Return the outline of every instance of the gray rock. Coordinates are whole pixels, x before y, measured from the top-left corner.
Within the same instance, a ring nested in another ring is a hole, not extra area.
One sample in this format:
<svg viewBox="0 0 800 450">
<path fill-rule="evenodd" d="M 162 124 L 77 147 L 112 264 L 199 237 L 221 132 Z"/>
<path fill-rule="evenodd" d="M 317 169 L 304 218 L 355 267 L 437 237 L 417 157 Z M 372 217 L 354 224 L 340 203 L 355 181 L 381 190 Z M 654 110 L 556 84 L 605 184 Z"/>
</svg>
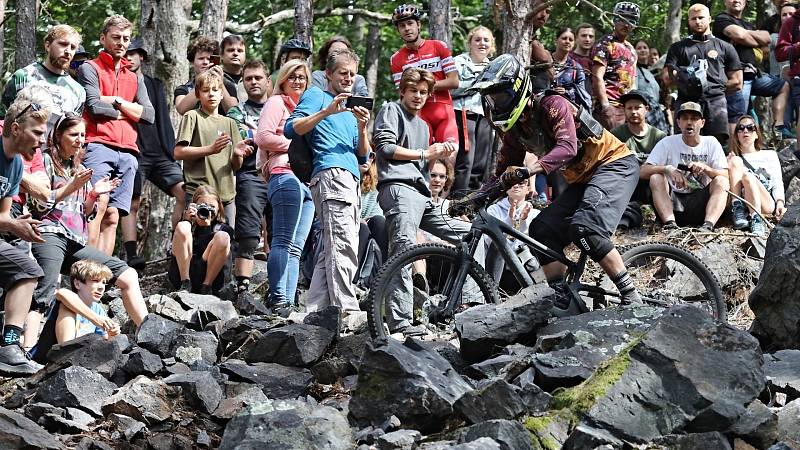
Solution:
<svg viewBox="0 0 800 450">
<path fill-rule="evenodd" d="M 148 448 L 154 450 L 192 450 L 194 446 L 194 442 L 187 437 L 173 432 L 164 432 L 151 435 L 149 435 L 146 440 L 148 445 Z"/>
<path fill-rule="evenodd" d="M 142 375 L 130 381 L 104 402 L 102 409 L 103 414 L 110 414 L 114 413 L 128 416 L 151 425 L 167 420 L 173 414 L 174 393 L 162 380 L 151 380 Z"/>
<path fill-rule="evenodd" d="M 578 450 L 604 448 L 624 448 L 624 442 L 605 430 L 596 428 L 583 424 L 579 424 L 572 432 L 563 444 L 562 450 Z"/>
<path fill-rule="evenodd" d="M 107 380 L 101 375 L 88 369 L 76 365 L 62 370 L 40 384 L 34 400 L 51 404 L 56 406 L 81 408 L 97 417 L 102 415 L 101 407 L 104 401 L 111 396 L 116 388 L 116 385 Z"/>
<path fill-rule="evenodd" d="M 176 359 L 191 366 L 194 363 L 200 361 L 210 364 L 215 364 L 217 361 L 217 351 L 219 343 L 218 339 L 210 332 L 204 332 L 185 329 L 174 334 L 170 347 L 169 354 L 174 355 Z"/>
<path fill-rule="evenodd" d="M 799 443 L 800 441 L 800 399 L 787 403 L 778 413 L 778 432 L 777 439 L 780 441 L 785 441 Z"/>
<path fill-rule="evenodd" d="M 408 339 L 402 344 L 391 339 L 380 343 L 370 342 L 365 350 L 358 377 L 358 382 L 349 404 L 350 416 L 361 426 L 376 425 L 391 415 L 397 415 L 407 428 L 413 428 L 425 432 L 436 430 L 444 425 L 443 421 L 453 414 L 453 406 L 458 399 L 471 388 L 441 356 L 425 347 L 418 340 Z"/>
<path fill-rule="evenodd" d="M 272 363 L 258 363 L 248 364 L 242 361 L 234 360 L 229 360 L 219 365 L 222 372 L 229 374 L 233 380 L 242 380 L 258 384 L 269 398 L 278 399 L 290 399 L 305 395 L 313 379 L 311 371 L 307 369 L 284 366 Z"/>
<path fill-rule="evenodd" d="M 219 320 L 226 321 L 237 318 L 239 316 L 232 302 L 220 299 L 212 295 L 202 295 L 182 292 L 172 294 L 175 299 L 188 309 L 188 322 L 200 330 L 207 324 Z"/>
<path fill-rule="evenodd" d="M 758 400 L 754 400 L 747 408 L 744 414 L 740 416 L 735 424 L 731 427 L 730 432 L 757 448 L 766 448 L 776 441 L 778 433 L 778 416 L 771 410 Z"/>
<path fill-rule="evenodd" d="M 796 319 L 800 313 L 800 296 L 796 295 L 797 290 L 796 286 L 800 285 L 800 232 L 798 225 L 800 221 L 800 206 L 790 205 L 781 222 L 772 230 L 768 240 L 764 265 L 757 284 L 750 294 L 749 305 L 755 316 L 750 332 L 758 338 L 763 349 L 773 351 L 784 349 L 800 348 L 800 322 Z"/>
<path fill-rule="evenodd" d="M 720 242 L 711 242 L 702 246 L 699 250 L 695 251 L 696 256 L 708 267 L 717 278 L 723 291 L 734 286 L 739 280 L 739 275 L 738 264 L 736 258 L 736 252 L 732 251 L 731 244 Z M 678 271 L 670 280 L 671 285 L 681 287 L 675 295 L 690 295 L 696 293 L 705 292 L 699 279 L 684 266 L 679 266 Z"/>
<path fill-rule="evenodd" d="M 332 305 L 323 309 L 307 314 L 303 320 L 303 324 L 319 326 L 333 332 L 337 337 L 340 331 L 342 323 L 341 314 L 341 309 Z"/>
<path fill-rule="evenodd" d="M 137 331 L 136 336 L 136 342 L 140 346 L 163 357 L 170 356 L 170 349 L 171 341 L 176 333 L 183 328 L 180 324 L 151 312 L 145 319 Z"/>
<path fill-rule="evenodd" d="M 163 380 L 165 383 L 171 386 L 181 386 L 183 394 L 189 405 L 199 408 L 206 413 L 210 413 L 216 410 L 222 398 L 222 390 L 210 372 L 193 372 L 186 374 L 179 374 L 171 375 Z"/>
<path fill-rule="evenodd" d="M 54 345 L 47 354 L 48 363 L 44 371 L 40 371 L 31 380 L 32 384 L 40 382 L 58 371 L 71 366 L 80 366 L 97 373 L 110 380 L 124 361 L 123 352 L 129 347 L 130 343 L 126 335 L 119 335 L 109 340 L 104 339 L 103 337 L 92 333 L 61 344 Z"/>
<path fill-rule="evenodd" d="M 21 414 L 2 407 L 0 407 L 0 448 L 9 449 L 63 449 L 64 447 L 50 434 L 43 428 Z"/>
<path fill-rule="evenodd" d="M 377 437 L 376 442 L 378 449 L 383 450 L 411 450 L 415 449 L 422 438 L 421 432 L 414 430 L 399 430 L 393 432 L 387 433 Z"/>
<path fill-rule="evenodd" d="M 121 298 L 114 298 L 107 304 L 109 305 L 108 312 L 109 316 L 115 319 L 120 325 L 121 334 L 130 335 L 134 335 L 136 332 L 136 325 L 129 316 L 125 308 L 124 303 Z"/>
<path fill-rule="evenodd" d="M 461 354 L 465 361 L 473 363 L 484 360 L 496 354 L 506 345 L 517 342 L 535 341 L 536 330 L 547 323 L 552 303 L 548 296 L 554 293 L 546 284 L 540 284 L 525 289 L 501 304 L 491 304 L 479 305 L 455 315 L 455 329 L 459 339 Z"/>
<path fill-rule="evenodd" d="M 800 162 L 794 153 L 795 146 L 790 145 L 777 152 L 778 157 L 781 165 L 784 186 L 788 185 L 790 181 L 800 175 Z M 793 203 L 787 203 L 788 204 L 795 204 Z"/>
<path fill-rule="evenodd" d="M 525 413 L 526 409 L 522 399 L 518 392 L 520 388 L 512 385 L 501 379 L 496 379 L 484 386 L 464 394 L 454 405 L 456 411 L 466 418 L 468 423 L 473 424 L 493 419 L 513 419 Z"/>
<path fill-rule="evenodd" d="M 568 439 L 572 425 L 569 418 L 556 414 L 538 417 L 527 417 L 524 421 L 525 427 L 531 434 L 534 447 L 548 449 L 553 449 L 567 447 L 565 443 Z M 584 448 L 595 448 L 595 445 L 581 447 Z"/>
<path fill-rule="evenodd" d="M 501 377 L 505 379 L 509 368 L 514 366 L 519 363 L 520 358 L 512 355 L 501 355 L 469 366 L 465 370 L 465 374 L 473 379 L 478 380 Z M 527 367 L 532 363 L 532 358 L 527 358 Z"/>
<path fill-rule="evenodd" d="M 668 434 L 714 430 L 724 430 L 733 425 L 745 408 L 764 388 L 761 351 L 756 340 L 747 333 L 727 325 L 714 322 L 706 313 L 692 306 L 683 305 L 670 308 L 642 339 L 630 349 L 629 363 L 619 379 L 608 387 L 605 395 L 599 398 L 583 417 L 583 424 L 607 430 L 616 437 L 628 441 L 643 443 Z"/>
<path fill-rule="evenodd" d="M 783 350 L 770 354 L 764 355 L 764 371 L 768 382 L 773 389 L 785 393 L 790 400 L 800 398 L 800 350 Z"/>
<path fill-rule="evenodd" d="M 148 297 L 147 302 L 149 306 L 149 310 L 163 317 L 185 326 L 189 321 L 190 314 L 187 308 L 186 308 L 173 298 L 165 295 L 155 295 Z"/>
<path fill-rule="evenodd" d="M 314 375 L 314 379 L 321 384 L 334 384 L 337 380 L 350 374 L 350 364 L 342 358 L 336 357 L 332 357 L 319 362 L 312 367 L 311 370 Z"/>
<path fill-rule="evenodd" d="M 334 409 L 323 405 L 310 405 L 304 402 L 295 400 L 276 400 L 254 405 L 249 407 L 232 418 L 225 429 L 220 449 L 263 448 L 266 442 L 273 448 L 305 450 L 310 449 L 351 450 L 355 445 L 347 420 L 341 413 Z"/>
<path fill-rule="evenodd" d="M 446 447 L 451 450 L 501 450 L 505 448 L 492 438 L 486 437 L 482 437 L 475 440 L 465 443 L 455 445 Z M 433 450 L 433 448 L 429 449 Z"/>
<path fill-rule="evenodd" d="M 85 437 L 79 442 L 75 448 L 75 450 L 114 450 L 113 448 L 106 444 L 92 439 L 87 437 Z"/>
<path fill-rule="evenodd" d="M 727 450 L 731 450 L 730 444 L 725 436 L 718 432 L 706 432 L 700 433 L 674 435 L 669 435 L 658 438 L 654 440 L 654 444 L 665 446 L 671 450 L 689 450 L 704 449 Z"/>
<path fill-rule="evenodd" d="M 237 393 L 221 400 L 218 407 L 212 414 L 215 417 L 226 420 L 233 417 L 245 408 L 249 406 L 268 401 L 268 399 L 260 387 L 251 385 L 249 389 Z"/>
<path fill-rule="evenodd" d="M 335 343 L 332 352 L 333 355 L 341 358 L 347 361 L 349 366 L 348 374 L 356 374 L 365 348 L 370 339 L 368 332 L 363 334 L 359 334 L 340 336 Z"/>
<path fill-rule="evenodd" d="M 376 442 L 377 438 L 385 434 L 385 432 L 383 429 L 371 426 L 369 426 L 358 431 L 354 434 L 354 438 L 357 444 L 366 444 L 371 445 Z"/>
<path fill-rule="evenodd" d="M 141 347 L 137 347 L 130 352 L 126 361 L 122 369 L 131 377 L 142 375 L 154 376 L 162 370 L 164 366 L 160 357 L 152 353 Z"/>
<path fill-rule="evenodd" d="M 561 387 L 571 387 L 577 385 L 591 376 L 598 365 L 610 357 L 599 349 L 583 344 L 578 344 L 573 347 L 542 354 L 537 354 L 533 359 L 533 366 L 536 371 L 536 384 L 548 391 Z"/>
<path fill-rule="evenodd" d="M 458 443 L 467 443 L 472 442 L 480 438 L 490 438 L 497 442 L 502 450 L 533 450 L 534 448 L 531 442 L 531 437 L 529 433 L 520 422 L 507 420 L 498 419 L 484 422 L 467 427 L 456 431 L 457 439 Z"/>
<path fill-rule="evenodd" d="M 246 360 L 250 362 L 270 362 L 290 366 L 306 367 L 318 362 L 334 339 L 335 333 L 319 326 L 303 324 L 290 324 L 283 327 L 272 329 L 264 333 L 260 339 L 248 354 Z"/>
<path fill-rule="evenodd" d="M 133 439 L 140 433 L 146 429 L 146 425 L 139 421 L 128 416 L 117 414 L 110 414 L 108 418 L 111 423 L 113 423 L 116 429 L 127 441 L 131 441 Z"/>
<path fill-rule="evenodd" d="M 530 414 L 546 412 L 550 407 L 552 402 L 552 397 L 549 393 L 544 391 L 534 383 L 531 382 L 523 384 L 521 389 L 518 392 L 526 411 Z"/>
<path fill-rule="evenodd" d="M 69 407 L 67 407 L 65 417 L 83 426 L 88 426 L 95 422 L 95 417 L 81 409 Z"/>
<path fill-rule="evenodd" d="M 779 442 L 768 448 L 770 449 L 767 450 L 796 450 L 800 449 L 800 446 L 799 446 L 794 443 L 783 442 Z M 792 181 L 796 181 L 798 180 L 794 180 Z"/>
</svg>

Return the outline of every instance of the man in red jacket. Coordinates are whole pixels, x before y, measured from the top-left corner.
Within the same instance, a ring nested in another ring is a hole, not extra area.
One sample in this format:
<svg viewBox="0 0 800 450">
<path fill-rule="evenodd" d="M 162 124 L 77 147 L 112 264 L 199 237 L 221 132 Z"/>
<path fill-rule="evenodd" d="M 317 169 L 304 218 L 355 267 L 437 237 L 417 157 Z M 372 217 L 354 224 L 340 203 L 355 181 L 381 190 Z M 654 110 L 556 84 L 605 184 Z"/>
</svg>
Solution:
<svg viewBox="0 0 800 450">
<path fill-rule="evenodd" d="M 794 105 L 800 105 L 800 63 L 800 9 L 798 9 L 787 19 L 782 22 L 775 50 L 775 57 L 778 62 L 789 61 L 790 93 Z M 800 122 L 798 122 L 797 128 L 797 132 L 800 133 Z M 796 152 L 800 152 L 800 144 L 798 144 Z"/>
<path fill-rule="evenodd" d="M 93 170 L 92 184 L 105 177 L 121 179 L 121 185 L 112 191 L 107 201 L 107 208 L 98 205 L 96 218 L 89 225 L 89 243 L 109 255 L 113 252 L 117 226 L 120 216 L 126 216 L 129 212 L 134 183 L 138 165 L 136 156 L 139 152 L 137 145 L 137 122 L 153 123 L 155 113 L 148 96 L 144 81 L 129 69 L 130 64 L 125 57 L 131 39 L 132 23 L 120 15 L 113 15 L 105 20 L 99 42 L 103 47 L 97 58 L 86 62 L 78 70 L 78 80 L 86 90 L 86 104 L 84 109 L 87 147 L 83 162 L 86 167 Z"/>
</svg>

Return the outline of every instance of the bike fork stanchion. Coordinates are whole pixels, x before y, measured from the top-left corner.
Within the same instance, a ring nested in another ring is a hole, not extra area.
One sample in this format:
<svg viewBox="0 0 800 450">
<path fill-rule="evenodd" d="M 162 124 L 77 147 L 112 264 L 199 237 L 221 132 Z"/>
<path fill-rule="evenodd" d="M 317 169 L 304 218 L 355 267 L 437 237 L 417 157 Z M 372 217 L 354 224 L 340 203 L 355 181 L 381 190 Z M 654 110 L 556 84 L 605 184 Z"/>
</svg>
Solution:
<svg viewBox="0 0 800 450">
<path fill-rule="evenodd" d="M 445 292 L 447 292 L 447 300 L 444 312 L 452 314 L 458 299 L 463 293 L 453 288 L 453 286 L 464 286 L 471 258 L 467 242 L 463 241 L 458 244 L 459 250 L 457 265 L 457 271 L 455 277 L 448 277 L 448 280 Z"/>
</svg>

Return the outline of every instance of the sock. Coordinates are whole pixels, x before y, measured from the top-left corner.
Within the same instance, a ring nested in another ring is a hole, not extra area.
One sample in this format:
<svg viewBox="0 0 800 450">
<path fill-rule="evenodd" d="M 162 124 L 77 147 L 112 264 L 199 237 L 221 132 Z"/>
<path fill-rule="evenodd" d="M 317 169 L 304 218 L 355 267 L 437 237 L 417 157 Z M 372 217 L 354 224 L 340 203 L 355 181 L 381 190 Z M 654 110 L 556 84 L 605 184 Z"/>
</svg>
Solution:
<svg viewBox="0 0 800 450">
<path fill-rule="evenodd" d="M 236 276 L 237 291 L 244 291 L 248 289 L 250 284 L 250 277 L 242 276 Z"/>
<path fill-rule="evenodd" d="M 129 259 L 130 259 L 136 256 L 137 256 L 137 242 L 135 241 L 127 241 L 123 243 L 125 251 L 128 260 Z"/>
<path fill-rule="evenodd" d="M 2 338 L 2 342 L 0 342 L 0 346 L 5 346 L 17 344 L 19 343 L 23 331 L 21 327 L 6 324 L 3 331 Z"/>
<path fill-rule="evenodd" d="M 623 296 L 636 290 L 632 280 L 627 270 L 624 270 L 618 274 L 614 277 L 612 277 L 612 280 L 618 289 L 621 295 Z"/>
</svg>

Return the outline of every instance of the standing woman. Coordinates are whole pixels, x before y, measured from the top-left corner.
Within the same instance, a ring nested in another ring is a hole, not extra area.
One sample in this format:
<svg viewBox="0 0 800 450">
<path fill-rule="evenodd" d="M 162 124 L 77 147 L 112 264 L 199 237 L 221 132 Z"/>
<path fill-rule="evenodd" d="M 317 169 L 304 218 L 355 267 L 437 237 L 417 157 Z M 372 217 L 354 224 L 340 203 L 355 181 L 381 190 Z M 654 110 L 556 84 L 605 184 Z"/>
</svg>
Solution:
<svg viewBox="0 0 800 450">
<path fill-rule="evenodd" d="M 484 116 L 480 93 L 466 91 L 488 64 L 495 51 L 495 40 L 491 31 L 483 26 L 477 26 L 468 33 L 468 52 L 458 55 L 454 58 L 459 76 L 459 87 L 451 92 L 459 134 L 459 146 L 455 169 L 455 182 L 452 188 L 454 192 L 478 189 L 491 169 L 495 133 Z"/>
<path fill-rule="evenodd" d="M 314 213 L 314 206 L 310 190 L 294 174 L 289 164 L 288 149 L 291 141 L 283 136 L 284 124 L 308 86 L 311 79 L 310 69 L 304 61 L 290 60 L 281 67 L 273 93 L 262 110 L 255 139 L 263 166 L 262 174 L 268 181 L 268 198 L 273 210 L 271 248 L 267 265 L 269 284 L 267 305 L 271 307 L 286 307 L 294 304 L 299 271 L 300 256 L 310 229 Z"/>
<path fill-rule="evenodd" d="M 559 30 L 556 39 L 556 50 L 552 53 L 553 63 L 562 66 L 556 71 L 551 84 L 553 90 L 569 99 L 573 102 L 591 111 L 592 105 L 591 97 L 585 88 L 585 81 L 586 75 L 583 67 L 570 55 L 575 45 L 575 37 L 572 29 L 567 27 Z"/>
<path fill-rule="evenodd" d="M 637 54 L 637 89 L 643 93 L 647 99 L 650 107 L 646 117 L 647 123 L 670 135 L 670 129 L 664 112 L 664 108 L 661 103 L 661 88 L 653 73 L 649 70 L 651 55 L 649 44 L 643 40 L 639 40 L 635 46 Z"/>
<path fill-rule="evenodd" d="M 345 37 L 340 35 L 335 35 L 328 39 L 318 52 L 317 59 L 319 70 L 315 70 L 312 74 L 312 80 L 310 85 L 316 86 L 325 92 L 328 86 L 328 81 L 325 74 L 325 66 L 330 54 L 343 50 L 352 50 L 351 42 Z M 361 75 L 357 74 L 353 82 L 353 96 L 369 97 L 369 94 L 365 78 Z"/>
</svg>

